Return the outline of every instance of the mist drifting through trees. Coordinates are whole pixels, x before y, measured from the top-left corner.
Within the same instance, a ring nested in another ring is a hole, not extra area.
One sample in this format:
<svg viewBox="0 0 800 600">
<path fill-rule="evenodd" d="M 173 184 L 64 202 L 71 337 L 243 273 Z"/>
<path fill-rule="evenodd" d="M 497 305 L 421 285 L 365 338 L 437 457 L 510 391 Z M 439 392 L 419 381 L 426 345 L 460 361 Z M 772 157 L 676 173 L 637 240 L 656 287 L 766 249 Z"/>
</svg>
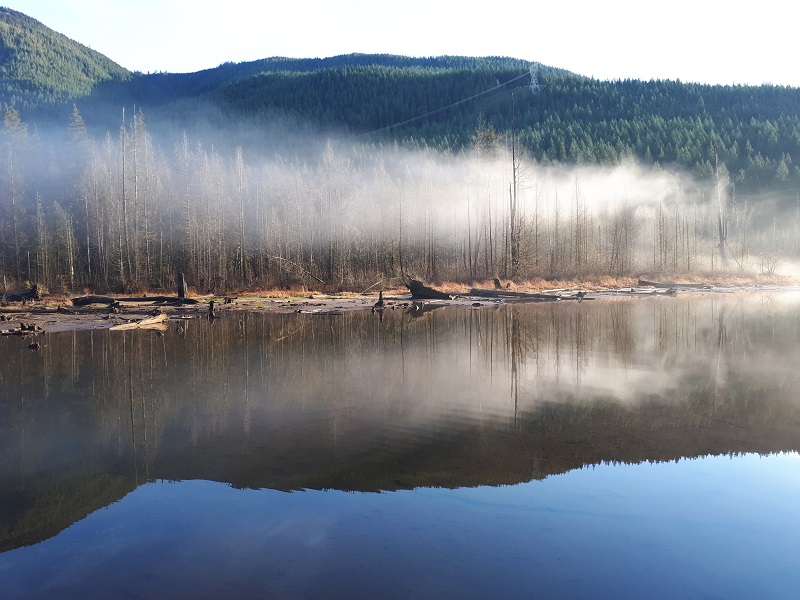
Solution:
<svg viewBox="0 0 800 600">
<path fill-rule="evenodd" d="M 711 180 L 700 181 L 686 174 L 628 163 L 610 167 L 540 165 L 526 157 L 514 136 L 500 136 L 482 122 L 477 125 L 471 150 L 456 154 L 363 144 L 349 139 L 307 141 L 295 154 L 265 158 L 241 149 L 222 153 L 187 131 L 176 143 L 157 145 L 141 111 L 124 112 L 119 130 L 91 140 L 77 108 L 63 130 L 50 137 L 28 127 L 12 107 L 4 113 L 0 183 L 0 271 L 6 291 L 34 281 L 54 291 L 172 289 L 180 271 L 199 292 L 290 286 L 361 290 L 378 282 L 399 283 L 403 274 L 431 281 L 474 281 L 486 279 L 587 278 L 649 274 L 774 273 L 798 254 L 797 213 L 772 218 L 770 201 L 739 196 L 722 163 Z"/>
</svg>

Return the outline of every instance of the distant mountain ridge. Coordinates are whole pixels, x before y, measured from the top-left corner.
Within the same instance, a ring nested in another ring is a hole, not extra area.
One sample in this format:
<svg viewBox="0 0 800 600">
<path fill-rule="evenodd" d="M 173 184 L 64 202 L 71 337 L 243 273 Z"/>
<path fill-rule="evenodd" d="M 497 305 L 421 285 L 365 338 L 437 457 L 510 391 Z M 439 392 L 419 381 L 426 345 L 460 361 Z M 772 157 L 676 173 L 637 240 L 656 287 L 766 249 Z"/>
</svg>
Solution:
<svg viewBox="0 0 800 600">
<path fill-rule="evenodd" d="M 407 147 L 459 152 L 474 145 L 479 122 L 500 141 L 513 129 L 530 156 L 542 163 L 617 164 L 626 160 L 686 168 L 702 178 L 712 177 L 717 164 L 724 164 L 740 189 L 778 189 L 788 193 L 800 184 L 800 89 L 779 86 L 717 86 L 667 81 L 601 81 L 552 67 L 537 66 L 538 87 L 529 90 L 529 62 L 507 57 L 469 57 L 447 56 L 419 58 L 381 54 L 353 54 L 324 58 L 270 58 L 240 63 L 228 63 L 193 73 L 132 73 L 102 55 L 15 11 L 0 7 L 0 104 L 16 107 L 23 120 L 49 120 L 61 126 L 68 122 L 74 102 L 91 130 L 98 134 L 118 128 L 122 106 L 144 111 L 152 131 L 191 131 L 194 122 L 217 127 L 235 145 L 265 144 L 266 132 L 278 130 L 301 136 L 320 131 L 350 135 L 368 143 L 399 143 Z"/>
</svg>

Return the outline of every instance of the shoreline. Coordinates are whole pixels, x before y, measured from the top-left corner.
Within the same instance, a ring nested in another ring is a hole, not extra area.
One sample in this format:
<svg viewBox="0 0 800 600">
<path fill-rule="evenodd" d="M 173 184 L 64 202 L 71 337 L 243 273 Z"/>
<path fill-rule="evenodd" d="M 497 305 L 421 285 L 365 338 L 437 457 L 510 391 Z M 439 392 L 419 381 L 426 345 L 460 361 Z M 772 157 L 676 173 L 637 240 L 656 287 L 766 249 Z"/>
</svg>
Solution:
<svg viewBox="0 0 800 600">
<path fill-rule="evenodd" d="M 278 314 L 337 315 L 347 312 L 372 310 L 378 298 L 378 294 L 329 294 L 309 293 L 274 297 L 266 294 L 224 298 L 209 296 L 193 297 L 190 305 L 167 305 L 141 301 L 133 302 L 115 301 L 113 305 L 95 305 L 72 307 L 69 299 L 48 297 L 39 301 L 0 307 L 0 337 L 20 336 L 27 339 L 41 334 L 80 330 L 109 329 L 116 326 L 134 323 L 161 315 L 165 316 L 161 332 L 167 330 L 167 322 L 209 318 L 210 303 L 214 302 L 214 318 L 223 317 L 226 313 L 247 312 L 265 312 Z M 451 299 L 414 299 L 408 291 L 397 289 L 385 293 L 383 310 L 404 310 L 420 314 L 444 306 L 475 308 L 552 300 L 569 301 L 583 301 L 616 298 L 639 298 L 704 294 L 755 293 L 783 293 L 800 292 L 800 285 L 677 283 L 671 284 L 653 284 L 618 287 L 590 286 L 573 286 L 538 290 L 530 294 L 521 291 L 484 290 L 498 295 L 489 297 L 454 291 Z"/>
</svg>

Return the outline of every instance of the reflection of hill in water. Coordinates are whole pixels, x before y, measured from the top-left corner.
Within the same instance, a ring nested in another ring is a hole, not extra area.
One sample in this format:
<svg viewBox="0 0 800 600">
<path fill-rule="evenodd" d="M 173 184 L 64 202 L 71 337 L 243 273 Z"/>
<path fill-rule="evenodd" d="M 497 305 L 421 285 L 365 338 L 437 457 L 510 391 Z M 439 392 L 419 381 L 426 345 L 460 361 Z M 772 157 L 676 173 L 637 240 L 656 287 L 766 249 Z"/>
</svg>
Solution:
<svg viewBox="0 0 800 600">
<path fill-rule="evenodd" d="M 319 488 L 372 491 L 425 486 L 449 487 L 512 484 L 603 462 L 665 461 L 703 455 L 800 449 L 800 404 L 794 399 L 798 376 L 787 358 L 798 356 L 797 306 L 764 296 L 622 301 L 507 307 L 496 310 L 441 310 L 414 320 L 389 312 L 382 323 L 370 314 L 347 314 L 336 318 L 288 315 L 229 315 L 216 323 L 190 322 L 182 333 L 173 326 L 164 338 L 148 332 L 79 332 L 48 336 L 41 353 L 9 351 L 0 394 L 0 550 L 46 538 L 148 480 L 203 478 L 245 487 L 282 489 Z"/>
<path fill-rule="evenodd" d="M 721 411 L 709 406 L 700 414 L 684 407 L 645 406 L 629 409 L 602 403 L 576 408 L 554 405 L 520 417 L 517 430 L 490 424 L 442 433 L 438 438 L 410 440 L 367 453 L 343 443 L 338 445 L 320 437 L 296 447 L 266 442 L 243 445 L 223 437 L 154 465 L 159 479 L 206 479 L 231 483 L 235 487 L 266 488 L 286 490 L 331 488 L 352 491 L 388 491 L 418 487 L 461 487 L 516 484 L 606 462 L 617 463 L 661 462 L 709 455 L 751 453 L 765 454 L 799 449 L 800 410 L 786 406 L 766 419 L 738 412 Z"/>
<path fill-rule="evenodd" d="M 103 472 L 80 472 L 61 477 L 52 477 L 12 481 L 4 480 L 0 498 L 0 552 L 36 543 L 60 533 L 65 528 L 94 512 L 111 504 L 135 489 L 135 484 L 128 478 Z"/>
</svg>

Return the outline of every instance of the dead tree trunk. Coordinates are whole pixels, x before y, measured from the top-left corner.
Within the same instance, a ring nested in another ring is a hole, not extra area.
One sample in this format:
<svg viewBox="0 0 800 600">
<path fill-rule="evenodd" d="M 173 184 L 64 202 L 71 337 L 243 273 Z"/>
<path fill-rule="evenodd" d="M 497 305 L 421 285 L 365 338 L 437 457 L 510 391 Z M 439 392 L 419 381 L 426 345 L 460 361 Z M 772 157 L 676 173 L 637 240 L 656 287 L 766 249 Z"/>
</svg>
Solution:
<svg viewBox="0 0 800 600">
<path fill-rule="evenodd" d="M 186 295 L 186 283 L 185 278 L 183 273 L 178 273 L 177 290 L 177 296 L 181 299 L 185 299 Z"/>
</svg>

